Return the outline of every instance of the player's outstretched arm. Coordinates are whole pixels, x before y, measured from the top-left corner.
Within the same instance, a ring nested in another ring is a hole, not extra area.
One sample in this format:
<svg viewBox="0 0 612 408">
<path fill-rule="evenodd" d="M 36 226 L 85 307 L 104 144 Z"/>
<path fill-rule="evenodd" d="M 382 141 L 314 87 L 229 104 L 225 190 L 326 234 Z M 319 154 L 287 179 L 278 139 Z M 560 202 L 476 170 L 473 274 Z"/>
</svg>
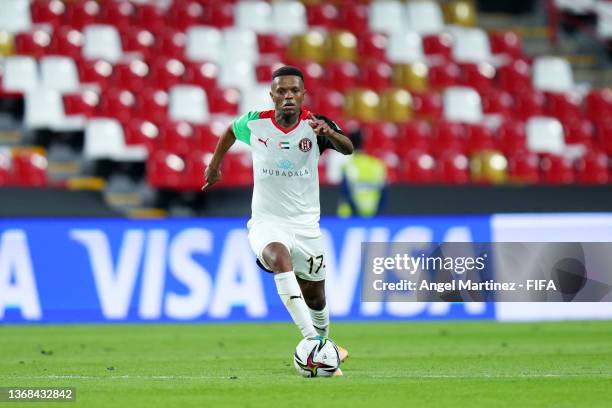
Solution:
<svg viewBox="0 0 612 408">
<path fill-rule="evenodd" d="M 204 177 L 205 183 L 201 190 L 203 190 L 207 187 L 212 185 L 221 179 L 222 175 L 220 168 L 222 160 L 224 156 L 236 140 L 231 124 L 217 143 L 212 159 L 205 170 Z"/>
<path fill-rule="evenodd" d="M 319 119 L 310 112 L 308 116 L 310 125 L 318 136 L 327 137 L 334 146 L 335 150 L 345 155 L 353 154 L 354 148 L 352 142 L 347 136 L 334 130 L 325 120 Z"/>
</svg>

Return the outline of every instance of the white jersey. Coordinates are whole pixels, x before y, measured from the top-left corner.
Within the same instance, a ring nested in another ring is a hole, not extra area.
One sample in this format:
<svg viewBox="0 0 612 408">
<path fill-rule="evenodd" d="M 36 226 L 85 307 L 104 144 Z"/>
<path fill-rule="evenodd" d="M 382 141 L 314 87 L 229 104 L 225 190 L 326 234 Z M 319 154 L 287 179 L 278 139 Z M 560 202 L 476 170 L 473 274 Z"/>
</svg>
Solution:
<svg viewBox="0 0 612 408">
<path fill-rule="evenodd" d="M 252 221 L 272 221 L 304 227 L 318 227 L 320 215 L 318 165 L 319 156 L 327 148 L 334 148 L 329 139 L 316 135 L 307 120 L 309 112 L 302 111 L 297 124 L 289 129 L 284 129 L 276 122 L 273 110 L 260 112 L 254 111 L 247 113 L 231 122 L 235 137 L 251 146 L 253 162 L 254 184 L 252 202 Z M 342 132 L 335 123 L 320 115 L 314 115 L 318 118 L 325 120 L 335 131 Z"/>
</svg>

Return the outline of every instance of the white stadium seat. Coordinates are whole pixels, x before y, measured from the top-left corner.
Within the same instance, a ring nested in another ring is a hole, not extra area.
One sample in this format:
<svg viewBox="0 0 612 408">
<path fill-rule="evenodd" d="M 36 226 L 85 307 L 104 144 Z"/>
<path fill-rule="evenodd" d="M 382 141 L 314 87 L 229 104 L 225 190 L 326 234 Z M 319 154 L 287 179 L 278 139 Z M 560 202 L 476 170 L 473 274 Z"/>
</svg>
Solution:
<svg viewBox="0 0 612 408">
<path fill-rule="evenodd" d="M 176 85 L 169 90 L 169 116 L 172 121 L 184 121 L 201 124 L 206 122 L 209 118 L 208 102 L 206 92 L 200 87 L 188 85 Z"/>
<path fill-rule="evenodd" d="M 444 29 L 445 25 L 440 7 L 437 2 L 430 0 L 417 0 L 413 1 L 409 1 L 406 5 L 406 20 L 407 18 L 406 28 L 417 32 L 422 35 L 440 32 Z"/>
<path fill-rule="evenodd" d="M 85 118 L 81 116 L 74 116 L 68 117 L 65 115 L 63 102 L 61 93 L 57 90 L 42 88 L 38 88 L 26 92 L 24 96 L 25 104 L 24 124 L 26 128 L 33 129 L 49 129 L 55 131 L 75 131 L 83 129 L 85 122 Z"/>
<path fill-rule="evenodd" d="M 79 86 L 79 78 L 76 65 L 73 59 L 67 57 L 55 56 L 47 56 L 40 59 L 40 63 L 42 86 L 47 89 L 50 89 L 62 92 L 69 92 L 77 90 Z"/>
<path fill-rule="evenodd" d="M 0 0 L 0 31 L 6 31 L 13 33 L 30 30 L 32 24 L 30 10 L 30 0 Z"/>
<path fill-rule="evenodd" d="M 229 59 L 225 59 L 220 66 L 219 84 L 224 87 L 236 87 L 242 91 L 255 86 L 257 82 L 256 79 L 255 67 L 253 63 L 245 61 Z"/>
<path fill-rule="evenodd" d="M 148 155 L 146 147 L 142 146 L 127 146 L 125 142 L 123 129 L 120 123 L 116 119 L 96 118 L 88 122 L 85 130 L 84 157 L 89 160 L 108 159 L 119 161 L 145 161 Z"/>
<path fill-rule="evenodd" d="M 276 2 L 272 2 L 272 24 L 274 32 L 280 35 L 291 35 L 300 34 L 306 31 L 308 27 L 305 5 L 299 1 L 291 0 L 286 1 Z"/>
<path fill-rule="evenodd" d="M 258 85 L 244 91 L 241 96 L 239 107 L 240 114 L 255 110 L 261 111 L 262 110 L 270 110 L 275 108 L 270 96 L 270 88 L 269 83 L 265 85 Z"/>
<path fill-rule="evenodd" d="M 595 8 L 597 3 L 605 3 L 594 0 L 555 0 L 555 4 L 558 9 L 564 11 L 570 12 L 573 14 L 586 14 L 592 12 Z"/>
<path fill-rule="evenodd" d="M 387 60 L 392 63 L 411 63 L 425 60 L 421 37 L 418 33 L 409 31 L 392 33 L 389 37 L 386 52 Z"/>
<path fill-rule="evenodd" d="M 542 91 L 557 92 L 566 92 L 574 89 L 574 81 L 571 67 L 568 61 L 559 57 L 546 56 L 536 58 L 533 64 L 533 84 L 535 88 Z"/>
<path fill-rule="evenodd" d="M 232 60 L 253 62 L 257 62 L 259 58 L 259 53 L 257 37 L 254 31 L 240 28 L 228 28 L 223 31 L 224 50 L 231 50 L 231 52 L 223 52 L 223 58 Z"/>
<path fill-rule="evenodd" d="M 461 63 L 476 63 L 490 61 L 492 57 L 489 39 L 488 35 L 484 30 L 475 28 L 456 28 L 451 31 L 454 39 L 452 51 L 454 60 Z"/>
<path fill-rule="evenodd" d="M 480 123 L 483 119 L 482 105 L 480 95 L 474 89 L 467 87 L 450 87 L 445 90 L 443 97 L 443 114 L 445 120 L 467 123 Z"/>
<path fill-rule="evenodd" d="M 26 56 L 13 56 L 5 59 L 4 64 L 3 90 L 10 92 L 23 92 L 35 89 L 39 86 L 39 77 L 37 69 L 37 64 L 34 58 Z"/>
<path fill-rule="evenodd" d="M 371 31 L 376 32 L 380 32 L 391 33 L 405 30 L 405 10 L 402 4 L 397 0 L 379 0 L 370 3 L 368 17 L 368 24 Z"/>
<path fill-rule="evenodd" d="M 254 0 L 250 1 L 241 1 L 236 4 L 234 8 L 234 18 L 236 27 L 249 29 L 254 31 L 257 33 L 267 33 L 272 31 L 272 12 L 270 4 L 267 1 Z"/>
<path fill-rule="evenodd" d="M 112 63 L 116 63 L 122 56 L 122 46 L 119 34 L 115 27 L 108 25 L 90 25 L 85 27 L 84 32 L 84 43 L 82 51 L 84 57 L 88 59 L 96 59 L 98 58 L 106 60 Z"/>
<path fill-rule="evenodd" d="M 527 146 L 529 150 L 535 153 L 543 153 L 562 154 L 566 147 L 564 139 L 563 127 L 557 119 L 548 117 L 533 117 L 528 120 L 526 127 L 527 139 Z"/>
<path fill-rule="evenodd" d="M 608 39 L 612 38 L 612 3 L 608 2 L 600 1 L 595 6 L 595 11 L 597 15 L 597 33 L 600 38 L 604 39 Z"/>
<path fill-rule="evenodd" d="M 187 36 L 185 52 L 188 59 L 194 61 L 205 61 L 218 63 L 223 55 L 223 36 L 220 30 L 213 27 L 203 26 L 192 26 L 187 31 Z"/>
</svg>

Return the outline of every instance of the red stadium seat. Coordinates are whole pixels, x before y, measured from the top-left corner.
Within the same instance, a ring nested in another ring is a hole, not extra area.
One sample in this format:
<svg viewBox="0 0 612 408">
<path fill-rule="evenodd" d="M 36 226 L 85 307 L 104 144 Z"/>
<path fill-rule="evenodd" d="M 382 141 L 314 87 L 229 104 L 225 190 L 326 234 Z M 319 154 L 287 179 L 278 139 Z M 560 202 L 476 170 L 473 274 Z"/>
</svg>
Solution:
<svg viewBox="0 0 612 408">
<path fill-rule="evenodd" d="M 258 50 L 261 55 L 272 55 L 278 59 L 282 59 L 285 55 L 287 48 L 287 44 L 285 40 L 281 37 L 275 34 L 271 33 L 258 33 L 257 36 L 258 46 Z"/>
<path fill-rule="evenodd" d="M 53 27 L 56 28 L 60 26 L 63 20 L 66 9 L 64 2 L 60 0 L 39 0 L 31 2 L 31 18 L 33 23 L 40 24 L 49 24 Z"/>
<path fill-rule="evenodd" d="M 283 66 L 284 64 L 274 59 L 264 59 L 266 60 L 261 60 L 257 63 L 255 68 L 256 78 L 258 82 L 263 83 L 269 83 L 272 77 L 273 72 L 277 69 Z"/>
<path fill-rule="evenodd" d="M 212 121 L 202 125 L 198 125 L 195 134 L 196 138 L 195 143 L 197 149 L 206 152 L 214 152 L 217 144 L 220 138 L 225 132 L 227 128 L 226 122 Z"/>
<path fill-rule="evenodd" d="M 89 118 L 94 116 L 97 110 L 97 107 L 99 103 L 99 96 L 95 91 L 89 90 L 75 92 L 62 95 L 65 115 L 82 115 Z"/>
<path fill-rule="evenodd" d="M 516 152 L 522 152 L 526 150 L 526 131 L 524 123 L 520 121 L 515 121 L 511 119 L 506 119 L 501 125 L 498 131 L 499 135 L 499 146 L 503 153 L 507 156 L 513 155 Z"/>
<path fill-rule="evenodd" d="M 395 152 L 397 149 L 397 143 L 399 139 L 397 127 L 393 123 L 381 122 L 377 123 L 366 124 L 362 126 L 363 148 L 368 153 L 379 157 L 386 152 Z"/>
<path fill-rule="evenodd" d="M 227 186 L 237 187 L 240 186 L 248 186 L 253 184 L 253 176 L 252 165 L 249 156 L 242 154 L 237 154 L 229 153 L 224 158 L 222 166 L 223 176 L 222 183 Z"/>
<path fill-rule="evenodd" d="M 222 1 L 220 2 L 213 2 L 205 7 L 204 15 L 203 18 L 204 24 L 213 26 L 220 29 L 223 28 L 230 27 L 234 25 L 234 5 L 228 2 Z"/>
<path fill-rule="evenodd" d="M 126 0 L 118 0 L 114 1 L 105 1 L 100 3 L 101 8 L 99 16 L 99 22 L 103 24 L 115 26 L 120 32 L 130 29 L 132 26 L 132 19 L 135 12 L 135 8 L 133 4 Z"/>
<path fill-rule="evenodd" d="M 386 52 L 388 41 L 388 37 L 382 33 L 376 33 L 367 31 L 363 32 L 356 33 L 358 41 L 357 50 L 361 61 L 371 60 L 378 61 L 386 61 Z"/>
<path fill-rule="evenodd" d="M 197 128 L 196 128 L 187 122 L 180 121 L 178 122 L 167 122 L 161 125 L 160 139 L 159 140 L 158 147 L 164 150 L 171 151 L 183 155 L 185 155 L 196 148 L 197 136 Z"/>
<path fill-rule="evenodd" d="M 439 153 L 446 150 L 457 151 L 464 151 L 465 147 L 465 129 L 460 123 L 444 121 L 439 121 L 434 125 L 433 132 L 433 136 L 434 136 L 432 148 L 434 153 Z"/>
<path fill-rule="evenodd" d="M 67 56 L 78 60 L 81 56 L 81 51 L 84 41 L 84 37 L 81 31 L 68 27 L 60 27 L 54 33 L 51 44 L 50 53 Z"/>
<path fill-rule="evenodd" d="M 306 7 L 308 26 L 311 27 L 321 27 L 329 30 L 335 28 L 337 24 L 338 10 L 335 5 L 326 3 L 320 4 L 311 4 Z"/>
<path fill-rule="evenodd" d="M 315 62 L 307 61 L 295 61 L 291 63 L 302 70 L 304 77 L 304 81 L 309 91 L 316 94 L 319 90 L 323 88 L 325 83 L 324 76 L 325 70 L 321 64 Z"/>
<path fill-rule="evenodd" d="M 38 187 L 47 185 L 47 167 L 48 165 L 46 157 L 41 153 L 30 149 L 17 149 L 13 151 L 12 163 L 13 175 L 13 184 L 20 186 Z"/>
<path fill-rule="evenodd" d="M 136 8 L 133 19 L 136 26 L 145 28 L 154 33 L 159 33 L 163 31 L 166 26 L 164 9 L 161 6 L 154 3 L 138 3 L 134 5 Z"/>
<path fill-rule="evenodd" d="M 600 90 L 594 90 L 590 91 L 586 98 L 585 103 L 586 116 L 593 121 L 602 121 L 611 117 L 612 117 L 612 89 L 602 89 Z"/>
<path fill-rule="evenodd" d="M 215 63 L 209 62 L 186 62 L 186 70 L 184 80 L 187 84 L 191 84 L 199 86 L 206 90 L 210 98 L 210 93 L 217 88 L 219 75 L 219 68 Z"/>
<path fill-rule="evenodd" d="M 328 64 L 326 68 L 326 77 L 327 87 L 333 89 L 344 92 L 352 88 L 356 87 L 359 77 L 359 68 L 355 63 L 344 61 L 346 62 L 337 62 Z"/>
<path fill-rule="evenodd" d="M 541 92 L 528 88 L 514 95 L 515 101 L 515 112 L 517 117 L 524 120 L 534 116 L 540 116 L 544 114 L 545 102 L 545 95 Z"/>
<path fill-rule="evenodd" d="M 565 157 L 547 154 L 542 156 L 540 163 L 541 175 L 541 182 L 548 184 L 571 184 L 574 180 L 575 176 L 571 161 Z"/>
<path fill-rule="evenodd" d="M 576 161 L 576 182 L 583 184 L 604 184 L 610 182 L 610 161 L 607 155 L 604 153 L 596 151 L 590 151 Z"/>
<path fill-rule="evenodd" d="M 431 147 L 432 139 L 430 126 L 424 121 L 415 120 L 400 125 L 398 136 L 399 140 L 398 145 L 398 150 L 401 156 L 405 155 L 401 151 L 409 151 L 414 149 L 418 149 L 426 151 L 429 151 Z"/>
<path fill-rule="evenodd" d="M 167 29 L 156 36 L 157 42 L 155 47 L 157 55 L 181 59 L 185 58 L 185 48 L 187 39 L 185 33 L 180 31 L 176 31 L 171 29 Z"/>
<path fill-rule="evenodd" d="M 572 118 L 577 118 L 581 116 L 580 106 L 580 102 L 578 98 L 569 94 L 559 93 L 545 92 L 545 112 L 547 115 L 555 117 L 560 120 L 566 120 Z"/>
<path fill-rule="evenodd" d="M 204 20 L 204 9 L 201 4 L 194 0 L 183 0 L 177 1 L 175 0 L 172 4 L 167 12 L 169 19 L 169 23 L 174 27 L 184 32 L 190 26 L 202 24 Z"/>
<path fill-rule="evenodd" d="M 460 84 L 461 78 L 461 69 L 457 64 L 450 62 L 444 62 L 446 63 L 437 64 L 429 68 L 429 86 L 435 89 L 441 89 Z"/>
<path fill-rule="evenodd" d="M 597 145 L 599 149 L 608 154 L 612 156 L 612 120 L 608 120 L 597 123 L 596 129 L 597 131 Z"/>
<path fill-rule="evenodd" d="M 510 93 L 498 88 L 493 88 L 481 92 L 481 98 L 484 112 L 488 114 L 501 114 L 507 117 L 513 112 L 514 106 L 514 99 Z"/>
<path fill-rule="evenodd" d="M 113 67 L 109 62 L 102 60 L 80 60 L 77 65 L 79 73 L 79 78 L 81 83 L 91 83 L 98 84 L 103 89 L 107 87 L 113 72 Z"/>
<path fill-rule="evenodd" d="M 370 61 L 361 66 L 360 77 L 360 85 L 366 88 L 369 88 L 378 91 L 382 90 L 391 86 L 393 73 L 392 68 L 387 62 L 381 61 Z"/>
<path fill-rule="evenodd" d="M 469 154 L 472 154 L 479 151 L 492 149 L 496 149 L 496 141 L 491 130 L 484 125 L 476 124 L 466 125 L 467 141 L 467 150 Z"/>
<path fill-rule="evenodd" d="M 75 0 L 67 3 L 66 10 L 64 17 L 64 24 L 80 30 L 82 30 L 85 26 L 95 24 L 100 14 L 100 6 L 96 0 Z"/>
<path fill-rule="evenodd" d="M 186 156 L 187 168 L 186 180 L 184 183 L 184 187 L 189 190 L 195 190 L 200 191 L 203 181 L 203 175 L 207 165 L 207 161 L 213 153 L 200 150 L 196 150 L 191 152 Z"/>
<path fill-rule="evenodd" d="M 240 99 L 240 92 L 234 88 L 217 88 L 207 93 L 209 105 L 209 109 L 211 113 L 217 113 L 231 115 L 238 115 L 238 107 Z"/>
<path fill-rule="evenodd" d="M 149 157 L 147 161 L 147 180 L 151 187 L 172 189 L 177 190 L 181 190 L 186 183 L 188 173 L 186 159 L 172 152 L 159 150 L 154 152 Z"/>
<path fill-rule="evenodd" d="M 142 28 L 132 27 L 121 32 L 122 47 L 125 52 L 139 52 L 143 59 L 147 60 L 153 56 L 155 52 L 154 48 L 155 44 L 155 37 L 152 32 Z"/>
<path fill-rule="evenodd" d="M 126 89 L 108 88 L 103 91 L 98 109 L 97 116 L 114 118 L 125 124 L 132 118 L 132 111 L 135 105 L 135 98 L 133 93 Z"/>
<path fill-rule="evenodd" d="M 468 158 L 461 151 L 445 150 L 438 156 L 437 165 L 437 180 L 444 184 L 464 184 L 468 183 L 470 179 L 469 162 Z"/>
<path fill-rule="evenodd" d="M 488 91 L 494 86 L 493 82 L 496 72 L 494 66 L 486 62 L 479 63 L 467 63 L 459 65 L 463 75 L 462 83 L 467 86 L 475 89 L 480 92 Z"/>
<path fill-rule="evenodd" d="M 332 89 L 321 89 L 317 94 L 313 96 L 312 101 L 311 110 L 317 113 L 321 112 L 335 120 L 344 115 L 344 105 L 345 99 L 343 94 Z"/>
<path fill-rule="evenodd" d="M 398 175 L 398 181 L 406 183 L 417 184 L 428 184 L 436 182 L 436 160 L 427 151 L 419 149 L 414 149 L 407 152 L 401 156 L 401 163 Z"/>
<path fill-rule="evenodd" d="M 35 29 L 31 31 L 22 32 L 15 34 L 15 53 L 19 55 L 28 55 L 39 58 L 49 53 L 51 45 L 51 35 L 45 30 L 39 29 Z"/>
<path fill-rule="evenodd" d="M 429 92 L 419 93 L 413 94 L 413 109 L 417 116 L 423 119 L 430 120 L 434 120 L 439 118 L 442 116 L 443 104 L 442 96 L 438 93 L 429 91 Z"/>
<path fill-rule="evenodd" d="M 540 178 L 539 165 L 539 157 L 534 153 L 526 151 L 516 151 L 508 157 L 508 164 L 510 180 L 511 182 L 523 184 L 537 184 Z"/>
<path fill-rule="evenodd" d="M 155 151 L 160 137 L 160 131 L 157 125 L 151 121 L 139 118 L 130 120 L 124 130 L 125 141 L 127 145 L 145 145 L 150 152 Z"/>
<path fill-rule="evenodd" d="M 346 1 L 341 4 L 338 9 L 337 26 L 342 29 L 348 30 L 356 34 L 367 31 L 368 27 L 368 18 L 369 10 L 368 5 L 356 2 Z"/>
<path fill-rule="evenodd" d="M 512 93 L 518 90 L 532 89 L 531 74 L 531 68 L 528 62 L 523 59 L 518 59 L 500 67 L 497 72 L 498 82 L 501 88 Z"/>
<path fill-rule="evenodd" d="M 138 95 L 137 102 L 135 107 L 138 117 L 157 123 L 161 123 L 167 120 L 168 114 L 168 107 L 169 99 L 167 91 L 167 88 L 148 87 L 139 92 Z"/>
<path fill-rule="evenodd" d="M 13 180 L 11 165 L 11 156 L 10 151 L 0 151 L 0 186 L 8 186 L 12 184 L 12 178 Z"/>
<path fill-rule="evenodd" d="M 149 85 L 159 88 L 168 89 L 173 86 L 182 82 L 186 71 L 185 65 L 179 59 L 165 57 L 161 57 L 154 60 L 151 64 L 151 71 L 148 78 Z"/>
<path fill-rule="evenodd" d="M 143 60 L 133 59 L 134 60 L 121 61 L 114 66 L 114 71 L 111 80 L 112 85 L 118 88 L 124 88 L 134 92 L 140 91 L 144 86 L 149 71 L 149 67 Z"/>
<path fill-rule="evenodd" d="M 448 60 L 450 60 L 452 55 L 452 47 L 453 39 L 451 35 L 447 33 L 437 33 L 435 34 L 430 34 L 423 36 L 422 40 L 424 53 L 429 56 L 438 56 L 443 57 Z"/>
<path fill-rule="evenodd" d="M 515 59 L 522 58 L 523 53 L 521 37 L 517 33 L 510 31 L 496 31 L 489 34 L 492 54 L 505 54 Z"/>
<path fill-rule="evenodd" d="M 593 146 L 595 141 L 594 136 L 594 127 L 592 123 L 585 119 L 574 118 L 568 117 L 569 119 L 562 118 L 562 122 L 564 127 L 565 141 L 566 144 L 580 144 L 589 149 Z"/>
</svg>

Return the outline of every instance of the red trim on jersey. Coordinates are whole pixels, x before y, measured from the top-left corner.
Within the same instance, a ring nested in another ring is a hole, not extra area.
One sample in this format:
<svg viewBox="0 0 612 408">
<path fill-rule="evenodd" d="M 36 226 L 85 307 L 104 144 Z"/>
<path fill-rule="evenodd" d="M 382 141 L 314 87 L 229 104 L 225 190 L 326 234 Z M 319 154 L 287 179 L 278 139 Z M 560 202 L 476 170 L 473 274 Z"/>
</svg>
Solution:
<svg viewBox="0 0 612 408">
<path fill-rule="evenodd" d="M 298 119 L 297 123 L 292 127 L 288 129 L 284 128 L 277 123 L 275 116 L 275 110 L 264 111 L 260 112 L 259 117 L 261 119 L 271 119 L 271 120 L 275 127 L 281 131 L 286 134 L 292 131 L 297 128 L 301 121 L 307 119 L 310 112 L 306 110 L 302 110 Z"/>
</svg>

